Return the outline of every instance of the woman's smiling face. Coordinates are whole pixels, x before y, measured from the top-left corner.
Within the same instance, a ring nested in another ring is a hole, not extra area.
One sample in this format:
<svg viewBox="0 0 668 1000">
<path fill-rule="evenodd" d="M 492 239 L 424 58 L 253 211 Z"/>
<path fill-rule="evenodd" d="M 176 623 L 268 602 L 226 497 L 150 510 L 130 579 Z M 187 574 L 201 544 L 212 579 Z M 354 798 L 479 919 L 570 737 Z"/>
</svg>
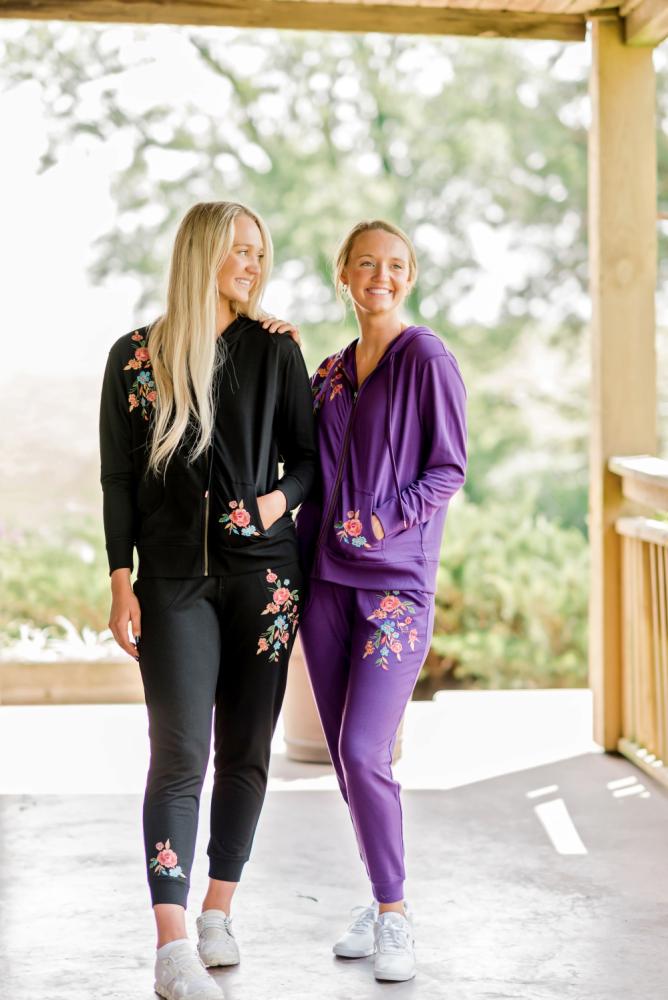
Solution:
<svg viewBox="0 0 668 1000">
<path fill-rule="evenodd" d="M 245 215 L 240 215 L 234 221 L 234 231 L 233 244 L 229 254 L 223 262 L 217 273 L 217 285 L 220 295 L 229 300 L 244 303 L 248 302 L 251 291 L 261 275 L 261 263 L 265 252 L 260 231 L 255 221 Z"/>
<path fill-rule="evenodd" d="M 408 247 L 400 237 L 380 229 L 366 230 L 356 237 L 350 251 L 347 263 L 341 274 L 341 280 L 346 284 L 355 307 L 363 312 L 374 315 L 393 312 L 401 306 L 412 288 L 413 281 Z"/>
</svg>

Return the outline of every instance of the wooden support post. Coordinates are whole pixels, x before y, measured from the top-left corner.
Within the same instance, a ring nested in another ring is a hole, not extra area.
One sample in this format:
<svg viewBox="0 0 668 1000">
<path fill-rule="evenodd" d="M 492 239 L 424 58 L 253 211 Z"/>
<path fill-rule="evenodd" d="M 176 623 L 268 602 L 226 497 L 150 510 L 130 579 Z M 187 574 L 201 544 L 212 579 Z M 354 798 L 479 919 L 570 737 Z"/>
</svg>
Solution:
<svg viewBox="0 0 668 1000">
<path fill-rule="evenodd" d="M 655 79 L 651 51 L 625 47 L 621 22 L 617 17 L 603 16 L 592 21 L 592 66 L 590 86 L 592 115 L 589 144 L 589 231 L 592 314 L 591 341 L 592 358 L 589 534 L 591 549 L 590 627 L 590 681 L 594 694 L 594 738 L 608 750 L 616 749 L 621 732 L 621 594 L 620 541 L 613 528 L 622 506 L 620 480 L 606 469 L 609 458 L 616 454 L 656 453 L 655 289 L 657 248 L 656 213 Z"/>
</svg>

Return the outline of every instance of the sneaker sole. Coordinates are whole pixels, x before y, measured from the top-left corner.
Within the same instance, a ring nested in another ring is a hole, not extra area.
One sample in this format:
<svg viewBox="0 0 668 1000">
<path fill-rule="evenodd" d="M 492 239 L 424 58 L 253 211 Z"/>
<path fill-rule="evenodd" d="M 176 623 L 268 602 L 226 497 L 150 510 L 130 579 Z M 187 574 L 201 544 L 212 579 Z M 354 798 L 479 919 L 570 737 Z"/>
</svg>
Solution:
<svg viewBox="0 0 668 1000">
<path fill-rule="evenodd" d="M 202 960 L 206 968 L 228 967 L 240 964 L 240 957 L 235 957 L 237 958 L 223 960 L 219 960 L 211 962 L 206 962 L 202 957 Z"/>
<path fill-rule="evenodd" d="M 375 947 L 370 949 L 360 951 L 360 950 L 347 949 L 345 946 L 339 946 L 335 944 L 332 949 L 334 954 L 338 957 L 353 959 L 370 957 L 375 954 Z"/>
<path fill-rule="evenodd" d="M 396 974 L 389 974 L 391 973 L 383 974 L 375 973 L 375 979 L 380 982 L 400 982 L 412 980 L 416 975 L 416 968 L 409 975 Z"/>
<path fill-rule="evenodd" d="M 154 983 L 154 992 L 167 1000 L 171 1000 L 169 992 L 167 992 L 156 983 Z M 201 1000 L 203 994 L 192 994 L 192 1000 Z M 225 1000 L 221 990 L 215 1000 Z M 213 1000 L 213 995 L 209 994 L 208 1000 Z"/>
</svg>

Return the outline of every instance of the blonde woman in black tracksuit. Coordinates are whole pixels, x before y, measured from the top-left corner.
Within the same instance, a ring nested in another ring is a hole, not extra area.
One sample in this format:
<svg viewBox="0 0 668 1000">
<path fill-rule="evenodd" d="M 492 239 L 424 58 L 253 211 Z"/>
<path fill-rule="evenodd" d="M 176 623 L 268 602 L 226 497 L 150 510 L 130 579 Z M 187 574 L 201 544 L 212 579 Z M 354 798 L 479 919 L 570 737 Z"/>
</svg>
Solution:
<svg viewBox="0 0 668 1000">
<path fill-rule="evenodd" d="M 166 311 L 155 323 L 122 336 L 110 350 L 102 391 L 100 427 L 104 521 L 112 590 L 111 629 L 120 646 L 139 661 L 149 718 L 151 756 L 143 812 L 146 870 L 158 931 L 155 990 L 168 1000 L 214 1000 L 222 994 L 203 966 L 234 964 L 240 959 L 230 927 L 230 902 L 249 854 L 266 787 L 271 740 L 285 689 L 287 665 L 304 596 L 291 511 L 304 499 L 312 484 L 315 461 L 310 386 L 301 353 L 291 337 L 271 337 L 258 319 L 261 295 L 271 267 L 271 240 L 262 219 L 242 205 L 220 202 L 195 205 L 182 220 L 174 245 Z M 185 914 L 195 842 L 200 793 L 208 760 L 212 715 L 215 747 L 208 890 L 197 922 L 199 959 L 186 940 Z M 138 552 L 138 578 L 132 590 L 133 548 Z M 285 330 L 289 325 L 264 321 L 265 328 Z"/>
</svg>

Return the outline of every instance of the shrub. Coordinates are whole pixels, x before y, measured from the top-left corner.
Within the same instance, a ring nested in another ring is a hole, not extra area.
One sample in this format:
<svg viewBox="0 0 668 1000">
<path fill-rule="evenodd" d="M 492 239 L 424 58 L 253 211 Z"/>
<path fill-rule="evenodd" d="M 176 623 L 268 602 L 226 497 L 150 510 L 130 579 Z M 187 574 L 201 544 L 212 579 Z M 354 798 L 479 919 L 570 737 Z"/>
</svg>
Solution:
<svg viewBox="0 0 668 1000">
<path fill-rule="evenodd" d="M 437 585 L 435 632 L 425 677 L 433 688 L 455 680 L 467 686 L 504 688 L 580 686 L 586 684 L 587 665 L 588 546 L 584 535 L 576 529 L 563 527 L 531 509 L 506 508 L 492 502 L 480 507 L 458 498 L 450 511 Z"/>
</svg>

